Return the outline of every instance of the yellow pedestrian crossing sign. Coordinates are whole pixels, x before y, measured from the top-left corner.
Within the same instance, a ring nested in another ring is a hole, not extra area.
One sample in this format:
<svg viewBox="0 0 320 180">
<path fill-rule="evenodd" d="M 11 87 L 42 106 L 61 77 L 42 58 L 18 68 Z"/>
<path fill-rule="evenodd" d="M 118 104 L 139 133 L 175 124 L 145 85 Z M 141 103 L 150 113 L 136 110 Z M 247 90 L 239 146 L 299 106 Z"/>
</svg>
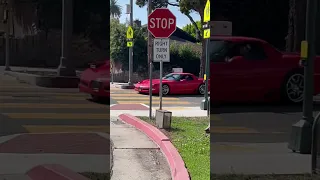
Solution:
<svg viewBox="0 0 320 180">
<path fill-rule="evenodd" d="M 204 21 L 205 23 L 210 21 L 210 0 L 207 0 L 207 2 L 205 6 L 204 13 Z"/>
<path fill-rule="evenodd" d="M 127 47 L 132 47 L 133 46 L 133 42 L 132 41 L 128 41 L 127 43 Z"/>
<path fill-rule="evenodd" d="M 133 39 L 133 30 L 131 26 L 128 26 L 127 32 L 126 33 L 127 39 Z"/>
<path fill-rule="evenodd" d="M 210 29 L 204 29 L 204 38 L 206 39 L 210 38 Z"/>
</svg>

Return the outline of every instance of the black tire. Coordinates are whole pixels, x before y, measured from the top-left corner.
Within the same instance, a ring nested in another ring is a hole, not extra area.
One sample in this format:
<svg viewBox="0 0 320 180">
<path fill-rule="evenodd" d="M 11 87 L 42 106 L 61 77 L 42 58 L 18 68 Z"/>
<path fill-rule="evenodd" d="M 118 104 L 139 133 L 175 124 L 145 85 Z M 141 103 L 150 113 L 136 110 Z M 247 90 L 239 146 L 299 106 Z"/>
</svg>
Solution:
<svg viewBox="0 0 320 180">
<path fill-rule="evenodd" d="M 170 93 L 170 89 L 169 85 L 165 84 L 162 85 L 162 94 L 163 96 L 171 94 Z M 165 92 L 166 91 L 163 91 L 164 87 L 165 88 L 169 89 Z"/>
<path fill-rule="evenodd" d="M 198 94 L 203 95 L 205 94 L 205 84 L 200 84 L 197 90 L 198 92 Z M 203 92 L 201 92 L 200 88 L 203 87 Z"/>
<path fill-rule="evenodd" d="M 281 97 L 284 102 L 292 104 L 299 104 L 303 102 L 303 93 L 304 89 L 303 85 L 304 81 L 304 74 L 302 70 L 295 70 L 290 73 L 288 73 L 288 74 L 283 82 L 281 90 Z M 293 79 L 300 79 L 298 80 L 296 85 L 289 85 L 289 83 L 293 83 L 291 82 L 296 80 Z M 295 90 L 292 90 L 294 95 L 290 95 L 288 91 L 292 91 L 288 89 L 292 87 Z M 301 84 L 300 80 L 301 82 L 302 80 L 302 86 Z M 296 87 L 294 86 L 298 86 L 299 87 Z"/>
</svg>

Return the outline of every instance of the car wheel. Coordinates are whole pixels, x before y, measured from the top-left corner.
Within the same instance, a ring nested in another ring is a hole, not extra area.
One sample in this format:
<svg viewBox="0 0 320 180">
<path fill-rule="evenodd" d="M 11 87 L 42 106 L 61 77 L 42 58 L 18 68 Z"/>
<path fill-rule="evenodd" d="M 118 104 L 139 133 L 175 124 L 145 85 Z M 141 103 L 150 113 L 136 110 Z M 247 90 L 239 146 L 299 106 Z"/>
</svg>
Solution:
<svg viewBox="0 0 320 180">
<path fill-rule="evenodd" d="M 297 104 L 302 102 L 304 97 L 304 77 L 303 73 L 299 71 L 295 71 L 288 76 L 284 82 L 282 90 L 282 95 L 284 100 L 291 103 Z"/>
<path fill-rule="evenodd" d="M 205 93 L 205 84 L 201 84 L 198 88 L 198 93 L 202 95 L 206 94 Z"/>
<path fill-rule="evenodd" d="M 167 84 L 163 84 L 165 85 L 162 85 L 162 94 L 164 95 L 168 95 L 170 92 L 170 88 Z"/>
</svg>

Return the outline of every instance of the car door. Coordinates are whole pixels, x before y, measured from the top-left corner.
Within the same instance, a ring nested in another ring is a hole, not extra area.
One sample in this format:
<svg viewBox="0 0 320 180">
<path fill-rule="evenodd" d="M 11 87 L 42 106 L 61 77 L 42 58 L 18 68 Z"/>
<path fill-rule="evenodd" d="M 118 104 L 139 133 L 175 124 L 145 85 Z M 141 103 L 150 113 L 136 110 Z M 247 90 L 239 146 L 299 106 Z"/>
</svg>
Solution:
<svg viewBox="0 0 320 180">
<path fill-rule="evenodd" d="M 186 81 L 185 80 L 186 84 L 186 90 L 188 94 L 194 93 L 196 89 L 197 91 L 199 84 L 198 78 L 193 76 L 194 75 L 186 75 L 186 79 L 185 77 Z"/>
<path fill-rule="evenodd" d="M 187 76 L 183 74 L 184 75 L 181 75 L 179 79 L 175 82 L 174 83 L 175 91 L 174 89 L 175 93 L 181 94 L 185 94 L 188 93 L 188 83 L 186 77 L 187 79 Z"/>
<path fill-rule="evenodd" d="M 211 57 L 210 74 L 210 95 L 213 101 L 215 100 L 220 101 L 238 101 L 241 96 L 237 94 L 245 81 L 243 77 L 245 72 L 237 67 L 242 65 L 242 61 L 237 61 L 233 62 L 229 60 L 231 60 L 235 57 L 239 57 L 241 55 L 236 50 L 236 44 L 233 42 L 227 42 L 223 50 L 219 51 L 220 55 L 211 54 L 210 59 Z M 217 45 L 217 43 L 212 43 Z"/>
<path fill-rule="evenodd" d="M 257 100 L 258 98 L 262 98 L 267 91 L 266 86 L 272 79 L 269 78 L 274 66 L 272 61 L 269 60 L 267 55 L 264 49 L 262 44 L 259 42 L 247 42 L 241 43 L 236 45 L 240 51 L 239 53 L 242 58 L 241 62 L 230 62 L 230 67 L 235 74 L 233 75 L 240 77 L 239 81 L 241 83 L 237 89 L 237 92 L 233 93 L 238 94 L 241 100 Z"/>
</svg>

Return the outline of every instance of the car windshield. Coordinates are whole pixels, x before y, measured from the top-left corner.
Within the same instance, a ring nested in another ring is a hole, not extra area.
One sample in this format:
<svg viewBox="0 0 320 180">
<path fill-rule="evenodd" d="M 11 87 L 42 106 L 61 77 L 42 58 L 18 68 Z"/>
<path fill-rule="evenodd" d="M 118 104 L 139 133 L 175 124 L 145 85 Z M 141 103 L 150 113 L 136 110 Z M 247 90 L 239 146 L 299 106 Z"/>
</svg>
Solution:
<svg viewBox="0 0 320 180">
<path fill-rule="evenodd" d="M 213 62 L 224 62 L 224 57 L 226 54 L 228 50 L 229 44 L 227 41 L 219 40 L 211 40 L 210 45 L 210 61 Z"/>
<path fill-rule="evenodd" d="M 170 80 L 179 80 L 181 76 L 180 74 L 176 74 L 170 73 L 172 74 L 169 74 L 163 77 L 163 79 Z"/>
</svg>

